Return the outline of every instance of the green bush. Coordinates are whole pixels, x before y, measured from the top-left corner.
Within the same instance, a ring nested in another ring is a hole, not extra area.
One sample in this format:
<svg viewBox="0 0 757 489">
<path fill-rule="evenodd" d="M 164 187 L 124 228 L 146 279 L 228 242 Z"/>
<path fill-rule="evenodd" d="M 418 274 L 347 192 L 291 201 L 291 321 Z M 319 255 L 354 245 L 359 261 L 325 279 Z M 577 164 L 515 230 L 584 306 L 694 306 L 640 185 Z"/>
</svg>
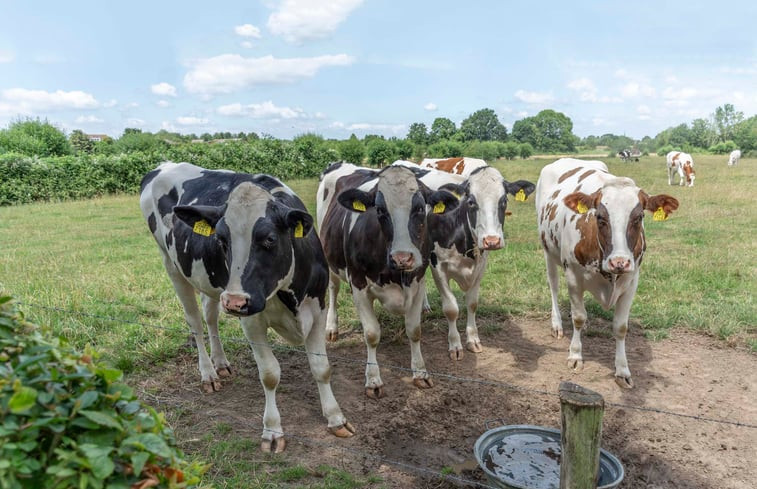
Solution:
<svg viewBox="0 0 757 489">
<path fill-rule="evenodd" d="M 464 155 L 464 147 L 462 142 L 453 140 L 441 140 L 429 146 L 427 151 L 430 158 L 437 158 L 460 157 Z"/>
<path fill-rule="evenodd" d="M 527 159 L 533 155 L 534 154 L 534 150 L 533 146 L 529 143 L 523 143 L 518 146 L 518 152 L 519 156 L 523 159 Z"/>
<path fill-rule="evenodd" d="M 392 163 L 396 158 L 395 146 L 390 142 L 380 138 L 374 138 L 369 141 L 367 145 L 367 150 L 368 160 L 371 165 L 377 166 L 381 166 Z"/>
<path fill-rule="evenodd" d="M 362 142 L 353 134 L 352 134 L 349 139 L 339 142 L 339 155 L 342 160 L 358 165 L 362 164 L 365 153 L 365 148 Z"/>
<path fill-rule="evenodd" d="M 736 144 L 733 141 L 729 140 L 728 141 L 722 142 L 709 147 L 708 151 L 715 154 L 724 154 L 729 153 L 737 148 Z"/>
<path fill-rule="evenodd" d="M 32 119 L 14 121 L 6 130 L 0 130 L 0 153 L 13 152 L 29 156 L 58 156 L 67 155 L 72 152 L 69 142 L 64 133 L 46 120 Z"/>
<path fill-rule="evenodd" d="M 505 144 L 503 157 L 509 160 L 514 159 L 519 153 L 519 144 L 513 141 L 511 141 L 506 143 Z"/>
<path fill-rule="evenodd" d="M 166 425 L 163 415 L 139 401 L 130 387 L 120 382 L 123 372 L 99 363 L 93 351 L 77 352 L 60 338 L 50 338 L 49 331 L 26 322 L 8 297 L 0 297 L 0 487 L 10 489 L 33 488 L 67 489 L 72 488 L 114 489 L 161 486 L 174 488 L 197 487 L 207 466 L 188 462 L 177 447 L 172 430 Z"/>
</svg>

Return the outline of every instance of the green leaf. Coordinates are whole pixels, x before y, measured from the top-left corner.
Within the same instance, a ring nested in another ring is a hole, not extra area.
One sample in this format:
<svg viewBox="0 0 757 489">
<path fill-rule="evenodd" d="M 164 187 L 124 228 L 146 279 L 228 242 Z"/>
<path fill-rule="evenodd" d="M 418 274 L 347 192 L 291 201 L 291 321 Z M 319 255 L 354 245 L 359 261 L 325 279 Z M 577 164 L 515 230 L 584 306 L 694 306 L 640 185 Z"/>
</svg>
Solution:
<svg viewBox="0 0 757 489">
<path fill-rule="evenodd" d="M 96 374 L 102 377 L 109 383 L 119 380 L 123 374 L 122 370 L 103 367 L 98 367 L 96 370 Z"/>
<path fill-rule="evenodd" d="M 149 460 L 150 454 L 146 452 L 136 452 L 131 457 L 132 466 L 135 474 L 138 478 L 141 473 L 145 464 Z"/>
<path fill-rule="evenodd" d="M 90 444 L 83 444 L 79 447 L 85 455 L 91 466 L 92 474 L 98 479 L 102 480 L 108 477 L 114 470 L 115 466 L 109 454 L 113 451 L 113 447 L 107 447 Z"/>
<path fill-rule="evenodd" d="M 129 400 L 134 399 L 134 393 L 132 388 L 125 384 L 117 383 L 113 383 L 115 384 L 110 385 L 108 389 L 108 394 L 115 394 L 120 392 L 120 399 Z"/>
<path fill-rule="evenodd" d="M 98 397 L 98 391 L 91 390 L 83 393 L 78 399 L 80 403 L 80 409 L 85 409 L 92 405 L 96 401 Z"/>
<path fill-rule="evenodd" d="M 38 391 L 30 387 L 21 386 L 10 399 L 8 403 L 11 413 L 17 414 L 26 411 L 35 405 Z"/>
<path fill-rule="evenodd" d="M 119 430 L 123 430 L 121 424 L 113 417 L 107 414 L 97 411 L 86 410 L 82 410 L 78 412 L 90 420 L 100 425 L 105 426 L 111 427 L 115 428 Z"/>
<path fill-rule="evenodd" d="M 124 440 L 123 444 L 128 445 L 132 445 L 136 447 L 150 452 L 156 455 L 166 458 L 171 458 L 171 452 L 165 441 L 157 435 L 152 433 L 144 433 L 138 435 L 132 436 Z"/>
</svg>

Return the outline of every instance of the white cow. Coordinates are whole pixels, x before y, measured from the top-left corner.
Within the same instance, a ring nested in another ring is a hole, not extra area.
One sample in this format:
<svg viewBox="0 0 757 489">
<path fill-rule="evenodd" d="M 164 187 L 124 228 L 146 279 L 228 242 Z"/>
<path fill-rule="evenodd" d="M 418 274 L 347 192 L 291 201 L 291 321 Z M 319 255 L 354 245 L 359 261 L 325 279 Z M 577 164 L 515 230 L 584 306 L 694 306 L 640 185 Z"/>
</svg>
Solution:
<svg viewBox="0 0 757 489">
<path fill-rule="evenodd" d="M 738 163 L 740 159 L 741 155 L 741 151 L 737 149 L 737 150 L 732 151 L 729 156 L 728 165 L 729 166 L 736 166 Z"/>
<path fill-rule="evenodd" d="M 677 151 L 671 151 L 666 155 L 666 159 L 668 172 L 668 181 L 669 185 L 672 185 L 673 174 L 677 172 L 679 176 L 679 185 L 684 186 L 684 180 L 689 187 L 694 187 L 695 173 L 693 159 L 690 154 Z"/>
</svg>

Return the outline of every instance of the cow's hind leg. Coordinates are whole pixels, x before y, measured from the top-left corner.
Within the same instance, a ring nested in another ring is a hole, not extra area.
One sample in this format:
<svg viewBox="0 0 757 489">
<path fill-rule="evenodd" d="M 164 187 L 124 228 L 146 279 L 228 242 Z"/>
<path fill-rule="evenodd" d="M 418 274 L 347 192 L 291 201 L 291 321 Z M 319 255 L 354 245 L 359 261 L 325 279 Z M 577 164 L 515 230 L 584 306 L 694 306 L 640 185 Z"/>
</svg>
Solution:
<svg viewBox="0 0 757 489">
<path fill-rule="evenodd" d="M 305 346 L 311 371 L 317 384 L 323 415 L 327 418 L 328 428 L 331 433 L 338 437 L 344 438 L 353 436 L 355 429 L 345 418 L 335 398 L 330 384 L 331 376 L 331 370 L 326 351 L 326 331 L 325 327 L 326 313 L 316 306 L 310 310 L 301 312 L 301 322 L 303 331 L 306 335 Z"/>
<path fill-rule="evenodd" d="M 559 264 L 556 259 L 552 257 L 546 250 L 544 253 L 546 265 L 547 278 L 550 290 L 552 307 L 551 314 L 551 323 L 552 335 L 559 339 L 563 337 L 563 331 L 561 314 L 559 308 L 558 294 L 559 290 Z"/>
<path fill-rule="evenodd" d="M 280 414 L 276 404 L 276 390 L 280 380 L 280 366 L 274 355 L 266 337 L 267 325 L 259 319 L 259 315 L 241 318 L 241 322 L 245 335 L 251 346 L 258 369 L 259 377 L 264 389 L 265 399 L 265 406 L 263 418 L 263 430 L 261 448 L 264 452 L 271 452 L 278 453 L 283 452 L 286 446 L 286 442 L 281 424 Z"/>
<path fill-rule="evenodd" d="M 210 393 L 221 389 L 221 384 L 219 378 L 207 353 L 204 338 L 204 332 L 201 314 L 196 300 L 194 287 L 183 277 L 169 258 L 164 256 L 164 265 L 172 282 L 177 295 L 182 304 L 186 320 L 189 325 L 197 346 L 202 385 L 205 392 Z"/>
<path fill-rule="evenodd" d="M 210 347 L 210 357 L 217 373 L 221 377 L 227 377 L 231 376 L 232 372 L 229 361 L 227 359 L 220 339 L 218 321 L 219 319 L 220 305 L 219 301 L 201 293 L 201 298 L 205 320 L 208 326 Z"/>
<path fill-rule="evenodd" d="M 328 307 L 326 315 L 326 326 L 325 330 L 328 341 L 336 341 L 338 338 L 338 324 L 337 303 L 337 299 L 340 286 L 340 280 L 339 276 L 330 271 L 329 277 L 328 294 Z"/>
</svg>

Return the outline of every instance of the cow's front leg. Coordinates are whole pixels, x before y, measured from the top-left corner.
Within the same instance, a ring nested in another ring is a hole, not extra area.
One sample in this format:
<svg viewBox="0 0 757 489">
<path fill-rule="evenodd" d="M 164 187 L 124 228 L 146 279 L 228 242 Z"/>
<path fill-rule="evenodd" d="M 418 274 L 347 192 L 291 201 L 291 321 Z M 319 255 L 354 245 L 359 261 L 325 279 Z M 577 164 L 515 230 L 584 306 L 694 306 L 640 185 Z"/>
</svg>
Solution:
<svg viewBox="0 0 757 489">
<path fill-rule="evenodd" d="M 467 309 L 466 338 L 466 345 L 467 349 L 475 353 L 481 353 L 483 350 L 478 333 L 476 321 L 476 314 L 478 303 L 480 284 L 482 273 L 480 273 L 473 284 L 470 289 L 465 292 L 466 305 Z"/>
<path fill-rule="evenodd" d="M 330 432 L 336 436 L 344 438 L 353 436 L 355 429 L 345 418 L 335 398 L 330 384 L 331 376 L 331 367 L 329 363 L 325 347 L 326 339 L 326 312 L 315 305 L 309 310 L 300 313 L 302 331 L 306 332 L 305 345 L 311 372 L 317 384 L 323 414 L 327 419 L 327 425 Z M 310 324 L 305 323 L 312 323 L 312 329 Z"/>
<path fill-rule="evenodd" d="M 568 367 L 574 369 L 574 371 L 579 372 L 583 370 L 581 332 L 586 323 L 587 316 L 584 303 L 583 294 L 583 287 L 570 269 L 566 269 L 566 281 L 568 285 L 571 307 L 571 312 L 573 327 L 573 334 L 570 345 L 568 360 Z"/>
<path fill-rule="evenodd" d="M 201 294 L 201 298 L 205 320 L 208 326 L 210 346 L 210 357 L 217 373 L 219 377 L 230 377 L 232 373 L 230 364 L 226 356 L 220 339 L 218 322 L 219 318 L 220 306 L 220 302 L 204 294 Z"/>
<path fill-rule="evenodd" d="M 457 300 L 452 291 L 449 283 L 449 279 L 441 270 L 433 269 L 433 277 L 441 298 L 443 312 L 448 323 L 448 341 L 449 357 L 453 360 L 461 360 L 464 355 L 460 335 L 457 329 L 456 324 L 459 312 Z"/>
<path fill-rule="evenodd" d="M 368 296 L 366 289 L 360 290 L 353 286 L 353 299 L 362 325 L 367 351 L 367 360 L 365 374 L 366 379 L 365 388 L 365 392 L 368 397 L 374 399 L 378 399 L 385 396 L 383 385 L 380 374 L 376 353 L 381 336 L 381 330 L 373 308 L 373 299 Z"/>
<path fill-rule="evenodd" d="M 340 277 L 331 271 L 329 275 L 328 296 L 328 307 L 326 315 L 326 336 L 329 341 L 336 341 L 338 338 L 338 325 L 337 302 L 338 293 L 340 288 Z"/>
<path fill-rule="evenodd" d="M 625 340 L 628 329 L 628 321 L 631 307 L 635 293 L 638 281 L 638 276 L 632 287 L 619 297 L 615 307 L 615 311 L 613 321 L 613 332 L 616 341 L 615 364 L 615 379 L 617 384 L 622 388 L 629 389 L 633 387 L 633 383 L 626 355 Z"/>
<path fill-rule="evenodd" d="M 259 377 L 264 389 L 265 399 L 265 406 L 263 418 L 263 430 L 261 446 L 261 451 L 278 453 L 283 452 L 286 447 L 286 442 L 281 424 L 280 414 L 276 404 L 276 389 L 280 380 L 280 366 L 273 354 L 266 336 L 267 325 L 259 319 L 259 315 L 241 318 L 241 322 L 244 333 L 251 346 L 258 369 Z"/>
<path fill-rule="evenodd" d="M 419 288 L 414 295 L 407 297 L 405 302 L 410 306 L 406 308 L 405 317 L 405 326 L 407 335 L 410 342 L 411 354 L 411 367 L 413 374 L 413 382 L 416 387 L 424 389 L 433 387 L 433 383 L 426 369 L 422 355 L 420 342 L 421 334 L 421 316 L 423 300 L 425 293 L 425 281 L 422 279 L 419 284 Z M 405 288 L 405 294 L 413 294 L 412 288 Z"/>
<path fill-rule="evenodd" d="M 558 260 L 554 258 L 545 250 L 544 254 L 545 258 L 548 282 L 550 290 L 552 307 L 551 312 L 551 323 L 552 335 L 559 339 L 563 337 L 563 331 L 561 314 L 559 308 L 558 296 L 559 288 L 559 265 Z"/>
</svg>

